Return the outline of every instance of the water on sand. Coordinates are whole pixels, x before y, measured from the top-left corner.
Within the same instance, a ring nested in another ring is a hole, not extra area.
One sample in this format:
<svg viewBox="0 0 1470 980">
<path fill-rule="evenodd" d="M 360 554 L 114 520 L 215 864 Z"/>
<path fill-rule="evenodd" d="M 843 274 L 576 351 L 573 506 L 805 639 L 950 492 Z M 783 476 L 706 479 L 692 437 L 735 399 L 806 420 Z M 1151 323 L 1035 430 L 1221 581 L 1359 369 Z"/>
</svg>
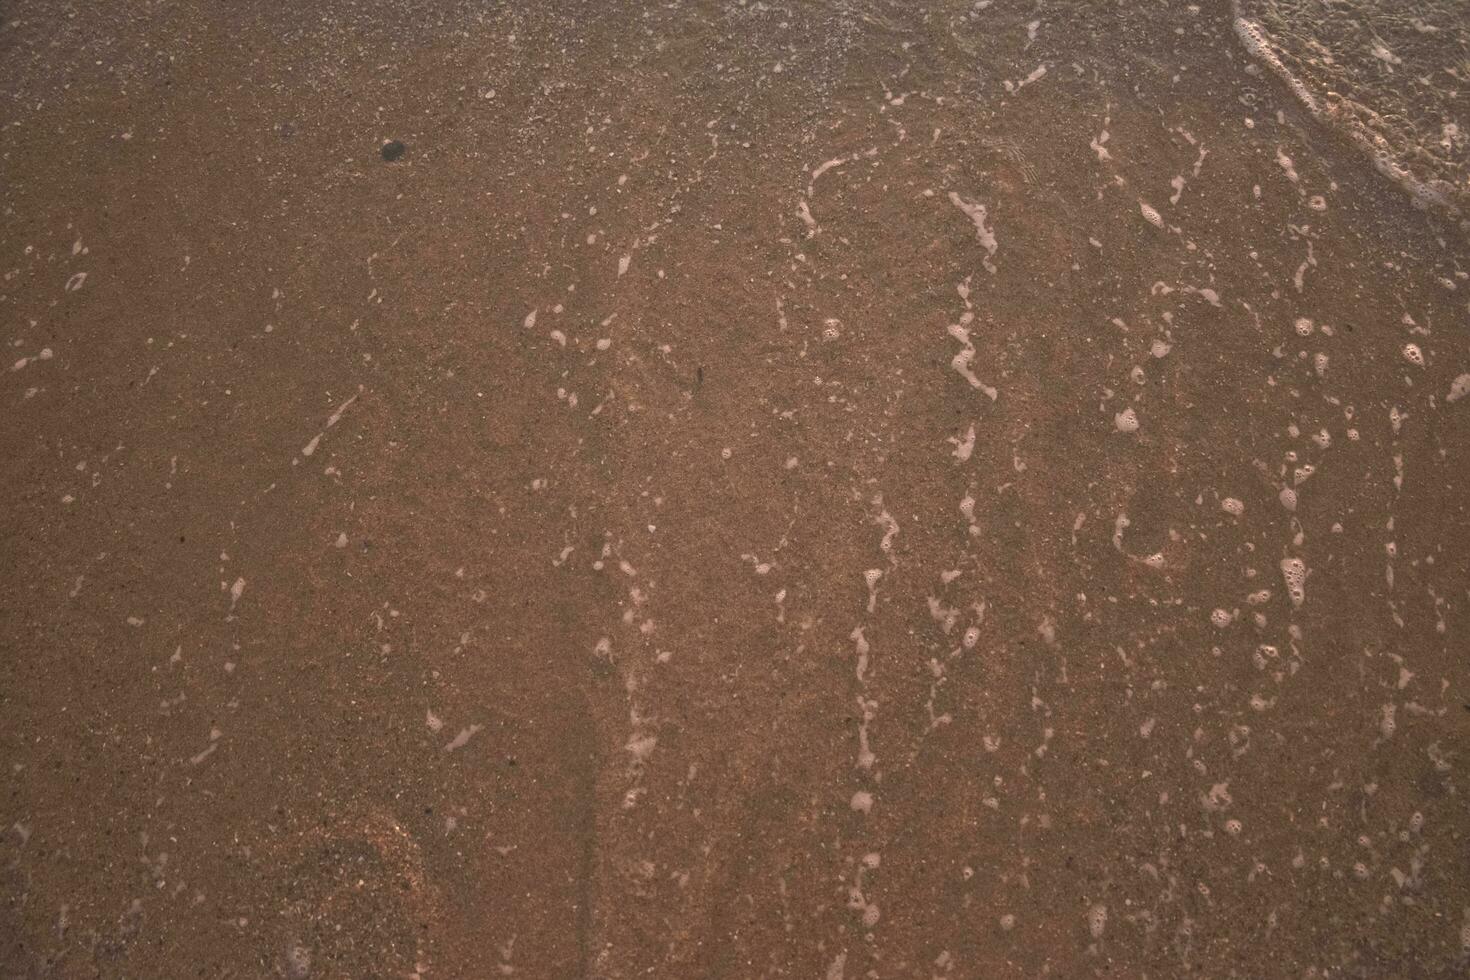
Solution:
<svg viewBox="0 0 1470 980">
<path fill-rule="evenodd" d="M 1470 9 L 1460 0 L 1236 0 L 1236 16 L 1260 28 L 1270 52 L 1266 62 L 1298 82 L 1322 118 L 1337 127 L 1379 163 L 1382 170 L 1431 204 L 1464 216 L 1470 203 Z"/>
<path fill-rule="evenodd" d="M 1449 61 L 1422 53 L 1389 8 L 1371 8 L 1387 61 L 1337 21 L 1303 34 L 1308 4 L 984 0 L 905 2 L 318 0 L 288 4 L 10 0 L 0 27 L 0 339 L 0 490 L 0 976 L 705 978 L 1458 977 L 1470 957 L 1470 710 L 1470 334 L 1470 247 L 1443 208 L 1421 209 L 1317 112 L 1334 90 L 1427 140 L 1451 121 Z M 1428 87 L 1348 87 L 1366 70 Z"/>
</svg>

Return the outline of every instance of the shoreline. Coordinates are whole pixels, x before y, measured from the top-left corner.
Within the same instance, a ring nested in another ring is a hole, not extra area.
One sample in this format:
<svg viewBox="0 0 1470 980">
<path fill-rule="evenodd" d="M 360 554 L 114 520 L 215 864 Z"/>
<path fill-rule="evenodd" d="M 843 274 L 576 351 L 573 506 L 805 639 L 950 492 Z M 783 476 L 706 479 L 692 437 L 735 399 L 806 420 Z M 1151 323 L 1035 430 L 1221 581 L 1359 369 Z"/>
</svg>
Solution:
<svg viewBox="0 0 1470 980">
<path fill-rule="evenodd" d="M 1470 234 L 1470 216 L 1465 211 L 1470 203 L 1470 189 L 1458 189 L 1451 183 L 1440 178 L 1424 179 L 1415 175 L 1399 162 L 1383 137 L 1339 113 L 1283 62 L 1278 43 L 1259 21 L 1245 15 L 1240 0 L 1230 0 L 1233 33 L 1249 57 L 1275 75 L 1304 109 L 1321 124 L 1366 157 L 1380 175 L 1400 188 L 1420 209 L 1437 213 L 1446 218 L 1463 234 Z"/>
</svg>

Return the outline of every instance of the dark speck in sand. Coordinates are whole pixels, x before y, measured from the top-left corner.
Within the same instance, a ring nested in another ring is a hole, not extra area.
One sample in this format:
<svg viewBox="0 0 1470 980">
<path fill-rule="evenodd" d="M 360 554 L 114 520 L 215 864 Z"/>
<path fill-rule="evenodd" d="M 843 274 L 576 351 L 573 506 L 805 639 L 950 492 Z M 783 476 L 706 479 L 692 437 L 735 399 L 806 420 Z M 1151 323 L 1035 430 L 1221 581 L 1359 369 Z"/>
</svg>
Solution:
<svg viewBox="0 0 1470 980">
<path fill-rule="evenodd" d="M 381 151 L 383 159 L 388 162 L 394 162 L 400 159 L 404 155 L 406 148 L 402 142 L 395 140 L 384 144 Z"/>
</svg>

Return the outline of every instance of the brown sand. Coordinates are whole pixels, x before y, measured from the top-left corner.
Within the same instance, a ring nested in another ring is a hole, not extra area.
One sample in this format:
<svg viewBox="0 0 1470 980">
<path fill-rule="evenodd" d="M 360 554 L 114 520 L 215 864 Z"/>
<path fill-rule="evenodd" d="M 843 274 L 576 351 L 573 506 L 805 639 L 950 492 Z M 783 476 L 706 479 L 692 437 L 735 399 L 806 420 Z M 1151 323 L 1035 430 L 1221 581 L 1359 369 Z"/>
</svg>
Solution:
<svg viewBox="0 0 1470 980">
<path fill-rule="evenodd" d="M 1449 400 L 1469 366 L 1470 248 L 1309 117 L 1270 73 L 1248 69 L 1225 3 L 691 3 L 658 5 L 387 2 L 75 4 L 12 0 L 0 33 L 4 333 L 16 369 L 4 371 L 0 741 L 6 766 L 0 963 L 5 977 L 1375 977 L 1465 977 L 1470 924 L 1466 766 L 1470 743 L 1470 398 Z M 1307 574 L 1298 604 L 1282 571 Z"/>
</svg>

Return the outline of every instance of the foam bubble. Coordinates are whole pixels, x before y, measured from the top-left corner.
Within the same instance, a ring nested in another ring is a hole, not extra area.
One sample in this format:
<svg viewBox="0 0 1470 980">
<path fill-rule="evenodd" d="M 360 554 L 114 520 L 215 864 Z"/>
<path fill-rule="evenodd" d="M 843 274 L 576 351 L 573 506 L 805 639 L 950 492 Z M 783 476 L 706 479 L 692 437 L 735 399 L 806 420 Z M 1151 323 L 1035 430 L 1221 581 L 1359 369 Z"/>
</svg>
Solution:
<svg viewBox="0 0 1470 980">
<path fill-rule="evenodd" d="M 1303 605 L 1305 597 L 1305 581 L 1307 574 L 1306 564 L 1299 558 L 1284 558 L 1279 565 L 1293 606 L 1299 608 Z"/>
<path fill-rule="evenodd" d="M 1314 114 L 1319 111 L 1316 100 L 1301 82 L 1290 73 L 1271 47 L 1264 31 L 1259 24 L 1240 16 L 1239 0 L 1232 0 L 1236 16 L 1233 25 L 1238 38 L 1249 54 L 1269 67 L 1287 84 L 1302 103 Z"/>
<path fill-rule="evenodd" d="M 952 204 L 970 218 L 976 230 L 977 239 L 987 254 L 982 259 L 982 264 L 987 271 L 993 274 L 997 271 L 994 261 L 998 248 L 997 238 L 988 224 L 988 212 L 985 206 L 977 202 L 967 201 L 956 192 L 952 191 L 948 193 L 948 198 Z"/>
</svg>

